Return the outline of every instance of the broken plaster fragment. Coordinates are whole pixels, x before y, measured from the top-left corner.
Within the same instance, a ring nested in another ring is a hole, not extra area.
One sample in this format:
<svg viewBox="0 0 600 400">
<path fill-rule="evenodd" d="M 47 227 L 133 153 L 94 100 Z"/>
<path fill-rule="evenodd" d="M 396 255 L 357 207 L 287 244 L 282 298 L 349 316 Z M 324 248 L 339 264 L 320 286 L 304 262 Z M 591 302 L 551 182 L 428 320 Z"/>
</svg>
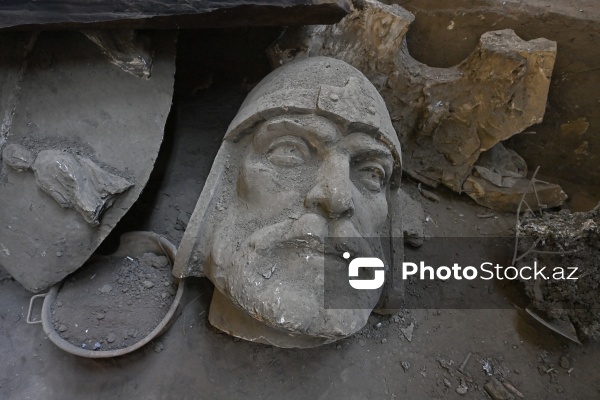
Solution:
<svg viewBox="0 0 600 400">
<path fill-rule="evenodd" d="M 515 398 L 502 384 L 501 382 L 494 378 L 490 378 L 492 379 L 483 386 L 488 395 L 494 400 L 514 400 Z"/>
<path fill-rule="evenodd" d="M 534 188 L 531 184 L 529 179 L 516 179 L 512 187 L 498 187 L 485 179 L 472 175 L 467 178 L 462 190 L 479 204 L 494 210 L 504 212 L 516 212 L 525 192 L 525 201 L 533 211 L 541 209 L 551 208 L 559 206 L 566 200 L 567 196 L 559 185 L 537 181 Z"/>
<path fill-rule="evenodd" d="M 34 161 L 34 157 L 28 149 L 23 146 L 16 144 L 9 144 L 4 147 L 2 153 L 2 157 L 6 164 L 18 171 L 24 171 L 30 169 L 32 164 Z"/>
<path fill-rule="evenodd" d="M 117 197 L 134 185 L 118 176 L 109 173 L 103 170 L 91 160 L 83 157 L 75 157 L 68 153 L 56 150 L 44 150 L 39 153 L 32 166 L 38 184 L 41 189 L 52 197 L 64 208 L 74 208 L 83 216 L 86 221 L 92 225 L 99 225 L 101 216 L 105 210 L 109 208 Z"/>
</svg>

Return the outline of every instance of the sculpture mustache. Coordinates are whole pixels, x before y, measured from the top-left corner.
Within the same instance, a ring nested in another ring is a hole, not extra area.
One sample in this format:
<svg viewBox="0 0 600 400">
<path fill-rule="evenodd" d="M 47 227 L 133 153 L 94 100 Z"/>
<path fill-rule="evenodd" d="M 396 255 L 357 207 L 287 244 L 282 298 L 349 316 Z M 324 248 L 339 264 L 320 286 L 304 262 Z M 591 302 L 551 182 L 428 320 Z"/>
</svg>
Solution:
<svg viewBox="0 0 600 400">
<path fill-rule="evenodd" d="M 265 227 L 253 233 L 250 237 L 250 243 L 257 253 L 266 254 L 275 249 L 289 248 L 308 249 L 328 255 L 336 256 L 342 258 L 343 253 L 348 252 L 351 258 L 363 256 L 372 256 L 373 248 L 362 236 L 351 221 L 347 219 L 331 220 L 317 214 L 308 213 L 295 220 L 285 221 Z"/>
</svg>

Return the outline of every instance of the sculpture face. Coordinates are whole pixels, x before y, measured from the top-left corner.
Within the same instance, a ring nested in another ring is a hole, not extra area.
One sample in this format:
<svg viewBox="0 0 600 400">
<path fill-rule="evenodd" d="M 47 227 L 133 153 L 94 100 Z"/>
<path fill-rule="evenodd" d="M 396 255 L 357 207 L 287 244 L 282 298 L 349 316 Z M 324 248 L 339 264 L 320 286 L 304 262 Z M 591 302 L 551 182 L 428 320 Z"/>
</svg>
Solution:
<svg viewBox="0 0 600 400">
<path fill-rule="evenodd" d="M 310 347 L 350 335 L 364 326 L 371 311 L 379 300 L 381 290 L 355 291 L 348 295 L 348 261 L 342 257 L 346 251 L 353 257 L 378 257 L 385 260 L 380 241 L 367 239 L 389 236 L 389 197 L 398 186 L 401 165 L 399 143 L 383 100 L 375 88 L 359 71 L 341 61 L 322 56 L 288 64 L 270 74 L 250 93 L 230 126 L 180 246 L 173 273 L 178 276 L 207 276 L 216 286 L 208 320 L 215 326 L 235 336 L 287 347 Z M 325 309 L 324 304 L 324 269 L 338 271 L 343 278 L 333 283 L 333 292 L 352 297 L 353 309 Z"/>
<path fill-rule="evenodd" d="M 304 332 L 318 336 L 347 336 L 362 327 L 379 298 L 380 291 L 360 293 L 362 310 L 328 310 L 323 307 L 324 267 L 347 269 L 347 262 L 341 256 L 346 250 L 353 256 L 381 255 L 379 249 L 371 249 L 366 241 L 354 240 L 348 241 L 343 238 L 377 237 L 388 216 L 386 193 L 394 162 L 390 150 L 370 135 L 360 132 L 342 133 L 341 129 L 326 118 L 313 115 L 285 115 L 270 119 L 259 126 L 251 137 L 246 138 L 245 156 L 241 163 L 236 184 L 236 201 L 230 204 L 227 217 L 218 227 L 213 246 L 213 268 L 207 272 L 219 290 L 252 315 L 277 328 Z M 325 246 L 325 237 L 335 238 L 332 245 Z"/>
</svg>

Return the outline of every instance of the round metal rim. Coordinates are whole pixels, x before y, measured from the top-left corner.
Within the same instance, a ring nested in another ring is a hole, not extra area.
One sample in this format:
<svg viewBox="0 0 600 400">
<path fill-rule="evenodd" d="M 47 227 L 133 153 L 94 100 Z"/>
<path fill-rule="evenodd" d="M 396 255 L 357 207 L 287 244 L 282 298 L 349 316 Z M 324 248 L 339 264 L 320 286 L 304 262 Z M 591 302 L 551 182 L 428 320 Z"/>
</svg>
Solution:
<svg viewBox="0 0 600 400">
<path fill-rule="evenodd" d="M 44 299 L 42 307 L 41 318 L 42 326 L 49 339 L 58 347 L 67 352 L 79 356 L 89 358 L 108 358 L 115 357 L 130 353 L 142 347 L 166 331 L 180 304 L 185 285 L 183 279 L 177 279 L 178 288 L 173 302 L 167 313 L 156 327 L 146 337 L 130 346 L 120 349 L 101 351 L 103 350 L 89 350 L 77 347 L 62 338 L 55 329 L 51 320 L 51 315 L 52 307 L 60 289 L 61 283 L 52 287 Z M 137 235 L 155 238 L 158 242 L 159 246 L 165 250 L 165 254 L 174 262 L 176 251 L 176 247 L 163 237 L 151 232 L 131 232 L 127 234 L 132 236 Z"/>
</svg>

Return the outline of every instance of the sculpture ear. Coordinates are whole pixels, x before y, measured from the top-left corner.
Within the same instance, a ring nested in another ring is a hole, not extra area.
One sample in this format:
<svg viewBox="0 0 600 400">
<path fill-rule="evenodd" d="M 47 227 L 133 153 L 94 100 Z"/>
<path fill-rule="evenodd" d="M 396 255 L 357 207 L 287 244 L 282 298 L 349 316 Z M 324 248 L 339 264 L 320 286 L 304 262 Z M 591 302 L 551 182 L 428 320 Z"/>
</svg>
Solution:
<svg viewBox="0 0 600 400">
<path fill-rule="evenodd" d="M 177 252 L 173 269 L 173 273 L 176 277 L 183 278 L 190 276 L 205 277 L 204 266 L 209 257 L 215 230 L 221 220 L 225 217 L 226 213 L 217 211 L 217 203 L 221 200 L 226 185 L 231 184 L 236 179 L 228 179 L 227 174 L 231 173 L 232 167 L 228 171 L 226 167 L 232 158 L 232 143 L 224 140 L 218 152 L 189 222 Z"/>
<path fill-rule="evenodd" d="M 402 209 L 405 203 L 403 196 L 407 195 L 402 191 L 400 187 L 395 188 L 391 188 L 388 193 L 388 208 L 389 232 L 386 237 L 382 237 L 382 240 L 389 241 L 389 243 L 383 243 L 383 247 L 388 249 L 387 254 L 388 265 L 386 269 L 386 273 L 384 286 L 382 294 L 374 312 L 385 315 L 397 313 L 401 310 L 401 306 L 404 302 L 404 283 L 401 277 L 402 262 L 404 261 L 404 238 L 402 220 Z"/>
</svg>

